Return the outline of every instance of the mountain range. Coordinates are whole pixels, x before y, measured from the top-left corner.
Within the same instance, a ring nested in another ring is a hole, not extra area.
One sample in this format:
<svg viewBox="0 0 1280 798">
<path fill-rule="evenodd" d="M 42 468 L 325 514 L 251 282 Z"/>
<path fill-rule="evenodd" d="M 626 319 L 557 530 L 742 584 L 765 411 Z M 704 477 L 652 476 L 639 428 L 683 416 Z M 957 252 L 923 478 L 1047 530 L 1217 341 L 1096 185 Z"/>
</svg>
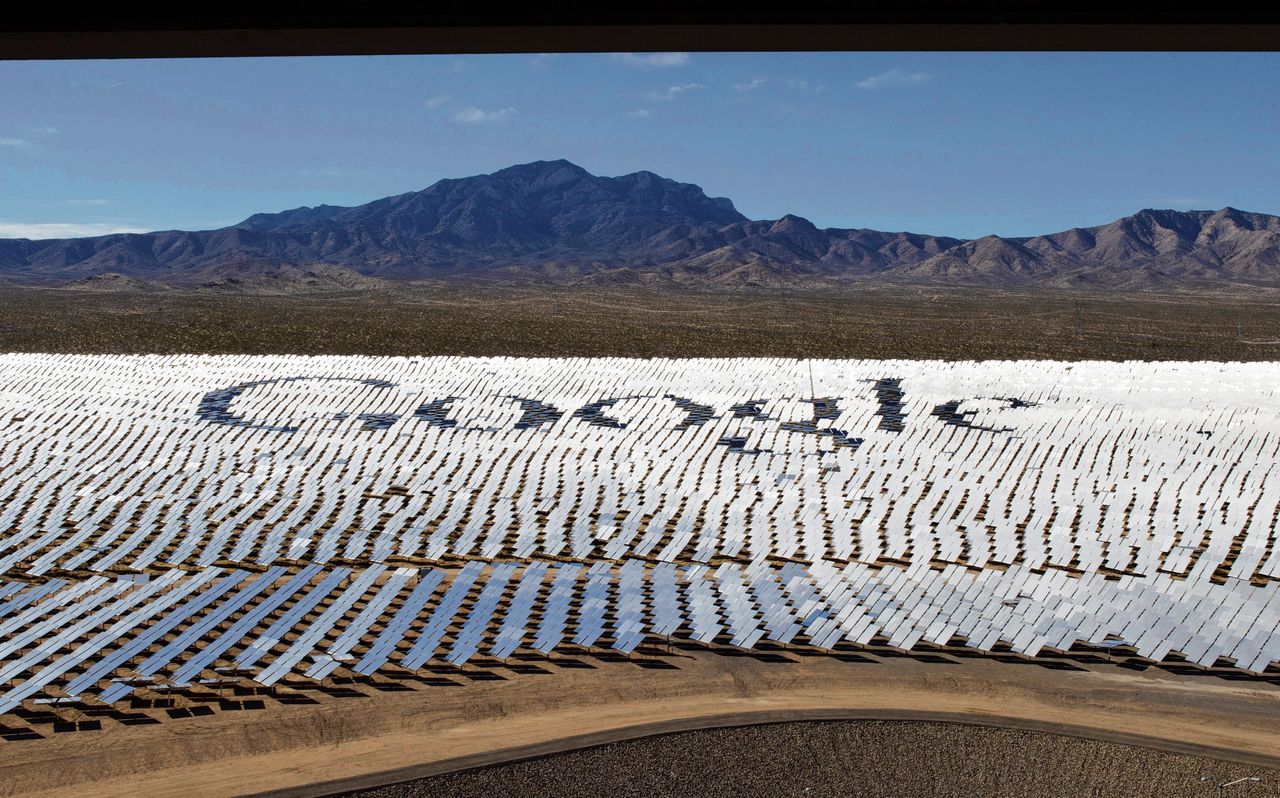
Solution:
<svg viewBox="0 0 1280 798">
<path fill-rule="evenodd" d="M 1031 237 L 986 237 L 970 240 L 914 233 L 818 227 L 798 215 L 756 222 L 740 214 L 729 199 L 709 197 L 697 186 L 642 172 L 615 177 L 598 177 L 566 160 L 516 165 L 488 175 L 442 180 L 427 188 L 352 207 L 322 205 L 254 215 L 237 224 L 212 231 L 174 231 L 49 240 L 0 239 L 0 276 L 12 282 L 123 289 L 165 285 L 248 291 L 353 290 L 403 282 L 478 279 L 527 282 L 741 287 L 874 281 L 939 285 L 1102 287 L 1137 289 L 1280 285 L 1280 217 L 1225 208 L 1215 211 L 1143 210 L 1108 224 Z"/>
</svg>

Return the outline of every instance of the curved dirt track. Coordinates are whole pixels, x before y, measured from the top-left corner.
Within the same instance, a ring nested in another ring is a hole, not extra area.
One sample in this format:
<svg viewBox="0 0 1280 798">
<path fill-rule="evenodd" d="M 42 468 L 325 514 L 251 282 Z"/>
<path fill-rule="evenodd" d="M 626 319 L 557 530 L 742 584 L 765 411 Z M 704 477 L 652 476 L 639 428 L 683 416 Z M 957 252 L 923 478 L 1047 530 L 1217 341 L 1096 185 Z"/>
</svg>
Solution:
<svg viewBox="0 0 1280 798">
<path fill-rule="evenodd" d="M 391 693 L 373 691 L 361 698 L 338 698 L 266 711 L 225 713 L 146 726 L 123 726 L 0 746 L 0 776 L 9 794 L 179 795 L 314 794 L 364 787 L 650 733 L 737 720 L 743 722 L 821 717 L 938 719 L 1080 734 L 1228 760 L 1250 767 L 1280 767 L 1280 687 L 1268 680 L 1231 681 L 1208 676 L 1178 676 L 1156 668 L 1138 672 L 1102 663 L 1064 669 L 970 657 L 903 658 L 873 651 L 832 656 L 801 656 L 792 650 L 771 660 L 693 650 L 673 654 L 674 668 L 653 670 L 582 654 L 586 668 L 548 667 L 544 672 Z"/>
<path fill-rule="evenodd" d="M 1255 775 L 1263 780 L 1236 788 L 1244 795 L 1280 797 L 1280 770 L 1256 769 L 1222 761 L 1119 744 L 1033 732 L 950 723 L 883 721 L 779 723 L 672 733 L 425 778 L 347 794 L 361 798 L 467 798 L 496 795 L 519 796 L 683 796 L 687 795 L 774 798 L 782 795 L 831 796 L 918 796 L 961 795 L 979 798 L 1032 795 L 1119 795 L 1170 798 L 1212 795 L 1218 783 Z"/>
</svg>

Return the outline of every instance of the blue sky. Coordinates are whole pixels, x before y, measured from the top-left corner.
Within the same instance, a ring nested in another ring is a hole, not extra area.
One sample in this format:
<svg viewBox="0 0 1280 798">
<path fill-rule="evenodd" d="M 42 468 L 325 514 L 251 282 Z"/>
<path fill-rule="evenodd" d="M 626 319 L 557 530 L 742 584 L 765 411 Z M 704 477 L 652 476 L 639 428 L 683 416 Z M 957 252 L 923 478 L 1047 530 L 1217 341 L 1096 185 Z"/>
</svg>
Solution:
<svg viewBox="0 0 1280 798">
<path fill-rule="evenodd" d="M 732 198 L 744 215 L 759 219 L 795 213 L 824 226 L 901 230 L 959 236 L 1028 235 L 1108 222 L 1142 208 L 1214 209 L 1226 206 L 1280 214 L 1280 54 L 1186 53 L 691 53 L 0 62 L 0 237 L 53 237 L 129 230 L 206 229 L 232 224 L 255 212 L 319 204 L 352 205 L 531 160 L 566 158 L 602 176 L 647 170 Z"/>
</svg>

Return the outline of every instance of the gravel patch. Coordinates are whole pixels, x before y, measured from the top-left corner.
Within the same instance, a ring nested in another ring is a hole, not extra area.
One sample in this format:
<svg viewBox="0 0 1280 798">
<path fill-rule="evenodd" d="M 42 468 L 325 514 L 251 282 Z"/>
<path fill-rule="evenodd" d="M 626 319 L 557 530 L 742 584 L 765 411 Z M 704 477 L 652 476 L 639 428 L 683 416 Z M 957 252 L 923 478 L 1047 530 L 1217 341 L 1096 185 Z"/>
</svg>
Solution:
<svg viewBox="0 0 1280 798">
<path fill-rule="evenodd" d="M 801 722 L 682 732 L 600 746 L 350 793 L 361 798 L 491 798 L 495 796 L 608 796 L 612 798 L 663 796 L 720 796 L 740 798 L 892 796 L 896 798 L 1063 796 L 1147 796 L 1165 798 L 1217 796 L 1219 782 L 1257 775 L 1263 780 L 1225 788 L 1226 796 L 1280 796 L 1280 771 L 1264 770 L 1209 759 L 1142 748 L 1027 731 L 927 722 L 860 721 L 856 722 Z"/>
</svg>

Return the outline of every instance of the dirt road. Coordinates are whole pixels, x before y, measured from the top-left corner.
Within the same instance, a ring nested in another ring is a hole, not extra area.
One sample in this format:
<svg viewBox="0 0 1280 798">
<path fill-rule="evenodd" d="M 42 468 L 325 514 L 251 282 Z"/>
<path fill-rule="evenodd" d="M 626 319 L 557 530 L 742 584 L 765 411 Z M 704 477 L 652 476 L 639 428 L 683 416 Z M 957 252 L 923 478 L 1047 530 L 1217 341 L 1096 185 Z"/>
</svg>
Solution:
<svg viewBox="0 0 1280 798">
<path fill-rule="evenodd" d="M 1157 669 L 1137 672 L 1106 664 L 1053 668 L 981 658 L 933 657 L 936 661 L 871 655 L 750 657 L 688 650 L 675 659 L 677 668 L 656 670 L 584 657 L 592 668 L 544 667 L 545 673 L 509 674 L 509 678 L 391 693 L 372 691 L 365 697 L 323 699 L 314 704 L 248 712 L 227 712 L 146 726 L 104 726 L 102 731 L 55 735 L 42 740 L 0 743 L 0 782 L 8 795 L 181 795 L 308 794 L 360 787 L 660 731 L 746 721 L 809 718 L 939 719 L 1076 735 L 1228 760 L 1255 767 L 1280 767 L 1280 686 L 1267 680 L 1230 681 L 1209 676 L 1179 676 Z"/>
</svg>

